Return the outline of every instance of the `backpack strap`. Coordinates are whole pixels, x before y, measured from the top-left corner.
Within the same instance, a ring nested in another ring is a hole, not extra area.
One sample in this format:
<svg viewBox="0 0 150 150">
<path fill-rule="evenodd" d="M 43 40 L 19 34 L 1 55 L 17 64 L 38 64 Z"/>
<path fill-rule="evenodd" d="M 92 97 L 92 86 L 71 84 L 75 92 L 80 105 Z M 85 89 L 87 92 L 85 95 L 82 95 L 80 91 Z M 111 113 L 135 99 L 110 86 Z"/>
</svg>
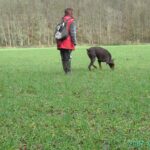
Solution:
<svg viewBox="0 0 150 150">
<path fill-rule="evenodd" d="M 66 23 L 73 18 L 71 18 L 71 17 L 65 21 Z"/>
<path fill-rule="evenodd" d="M 68 23 L 67 22 L 71 19 L 73 19 L 71 17 L 69 18 L 68 19 L 64 21 L 64 18 L 62 18 L 62 22 Z"/>
</svg>

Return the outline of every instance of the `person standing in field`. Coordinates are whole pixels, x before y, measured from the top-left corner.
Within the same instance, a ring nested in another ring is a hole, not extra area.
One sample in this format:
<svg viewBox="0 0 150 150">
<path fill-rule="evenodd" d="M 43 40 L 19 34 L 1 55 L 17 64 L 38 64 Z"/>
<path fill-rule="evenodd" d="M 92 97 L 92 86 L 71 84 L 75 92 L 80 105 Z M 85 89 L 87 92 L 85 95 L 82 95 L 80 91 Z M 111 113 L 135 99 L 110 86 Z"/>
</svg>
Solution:
<svg viewBox="0 0 150 150">
<path fill-rule="evenodd" d="M 67 26 L 66 26 L 68 33 L 68 35 L 65 39 L 61 40 L 56 40 L 57 44 L 57 49 L 61 51 L 60 52 L 62 63 L 63 69 L 66 74 L 72 73 L 71 72 L 71 53 L 74 49 L 75 51 L 75 47 L 77 43 L 75 42 L 77 42 L 76 37 L 76 27 L 73 15 L 73 9 L 71 8 L 66 8 L 64 12 L 64 17 L 63 15 L 62 20 L 67 22 Z"/>
</svg>

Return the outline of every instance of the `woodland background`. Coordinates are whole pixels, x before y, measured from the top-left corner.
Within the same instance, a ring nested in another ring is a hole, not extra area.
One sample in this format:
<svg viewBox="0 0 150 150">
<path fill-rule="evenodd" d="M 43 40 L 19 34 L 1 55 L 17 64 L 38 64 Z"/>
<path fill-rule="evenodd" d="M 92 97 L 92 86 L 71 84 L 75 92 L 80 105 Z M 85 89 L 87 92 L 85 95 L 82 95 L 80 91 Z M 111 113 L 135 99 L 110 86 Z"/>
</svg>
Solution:
<svg viewBox="0 0 150 150">
<path fill-rule="evenodd" d="M 72 7 L 74 10 L 74 16 L 76 20 L 77 28 L 77 34 L 78 44 L 121 44 L 144 43 L 149 43 L 150 41 L 150 0 L 0 0 L 0 47 L 14 47 L 18 46 L 22 47 L 39 46 L 50 46 L 55 44 L 54 35 L 55 26 L 60 20 L 64 13 L 64 9 L 67 7 Z"/>
</svg>

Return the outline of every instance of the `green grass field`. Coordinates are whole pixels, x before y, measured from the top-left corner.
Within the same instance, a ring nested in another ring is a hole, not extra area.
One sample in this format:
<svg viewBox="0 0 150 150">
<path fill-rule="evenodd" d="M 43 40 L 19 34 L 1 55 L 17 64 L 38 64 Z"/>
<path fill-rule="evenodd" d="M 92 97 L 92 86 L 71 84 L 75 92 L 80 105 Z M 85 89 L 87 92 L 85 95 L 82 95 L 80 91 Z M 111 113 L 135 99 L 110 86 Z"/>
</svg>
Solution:
<svg viewBox="0 0 150 150">
<path fill-rule="evenodd" d="M 0 49 L 0 150 L 17 150 L 24 146 L 28 150 L 122 150 L 135 149 L 146 150 L 150 149 L 150 45 L 139 45 L 137 46 L 104 46 L 111 52 L 116 64 L 116 69 L 112 72 L 106 64 L 102 64 L 102 70 L 97 69 L 89 72 L 87 68 L 89 63 L 89 59 L 86 53 L 86 47 L 77 47 L 77 50 L 72 53 L 72 74 L 67 76 L 63 73 L 61 63 L 59 52 L 55 48 L 23 49 L 19 48 L 13 49 Z"/>
</svg>

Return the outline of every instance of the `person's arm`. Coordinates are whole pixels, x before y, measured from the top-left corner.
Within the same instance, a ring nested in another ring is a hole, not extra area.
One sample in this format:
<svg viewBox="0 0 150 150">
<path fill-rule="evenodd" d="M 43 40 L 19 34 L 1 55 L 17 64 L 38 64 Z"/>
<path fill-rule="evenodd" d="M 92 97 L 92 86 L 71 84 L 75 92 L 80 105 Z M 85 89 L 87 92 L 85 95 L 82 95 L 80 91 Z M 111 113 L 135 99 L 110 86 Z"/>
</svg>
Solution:
<svg viewBox="0 0 150 150">
<path fill-rule="evenodd" d="M 76 33 L 76 27 L 75 22 L 72 22 L 71 26 L 70 24 L 70 31 L 71 39 L 75 46 L 77 44 Z"/>
</svg>

